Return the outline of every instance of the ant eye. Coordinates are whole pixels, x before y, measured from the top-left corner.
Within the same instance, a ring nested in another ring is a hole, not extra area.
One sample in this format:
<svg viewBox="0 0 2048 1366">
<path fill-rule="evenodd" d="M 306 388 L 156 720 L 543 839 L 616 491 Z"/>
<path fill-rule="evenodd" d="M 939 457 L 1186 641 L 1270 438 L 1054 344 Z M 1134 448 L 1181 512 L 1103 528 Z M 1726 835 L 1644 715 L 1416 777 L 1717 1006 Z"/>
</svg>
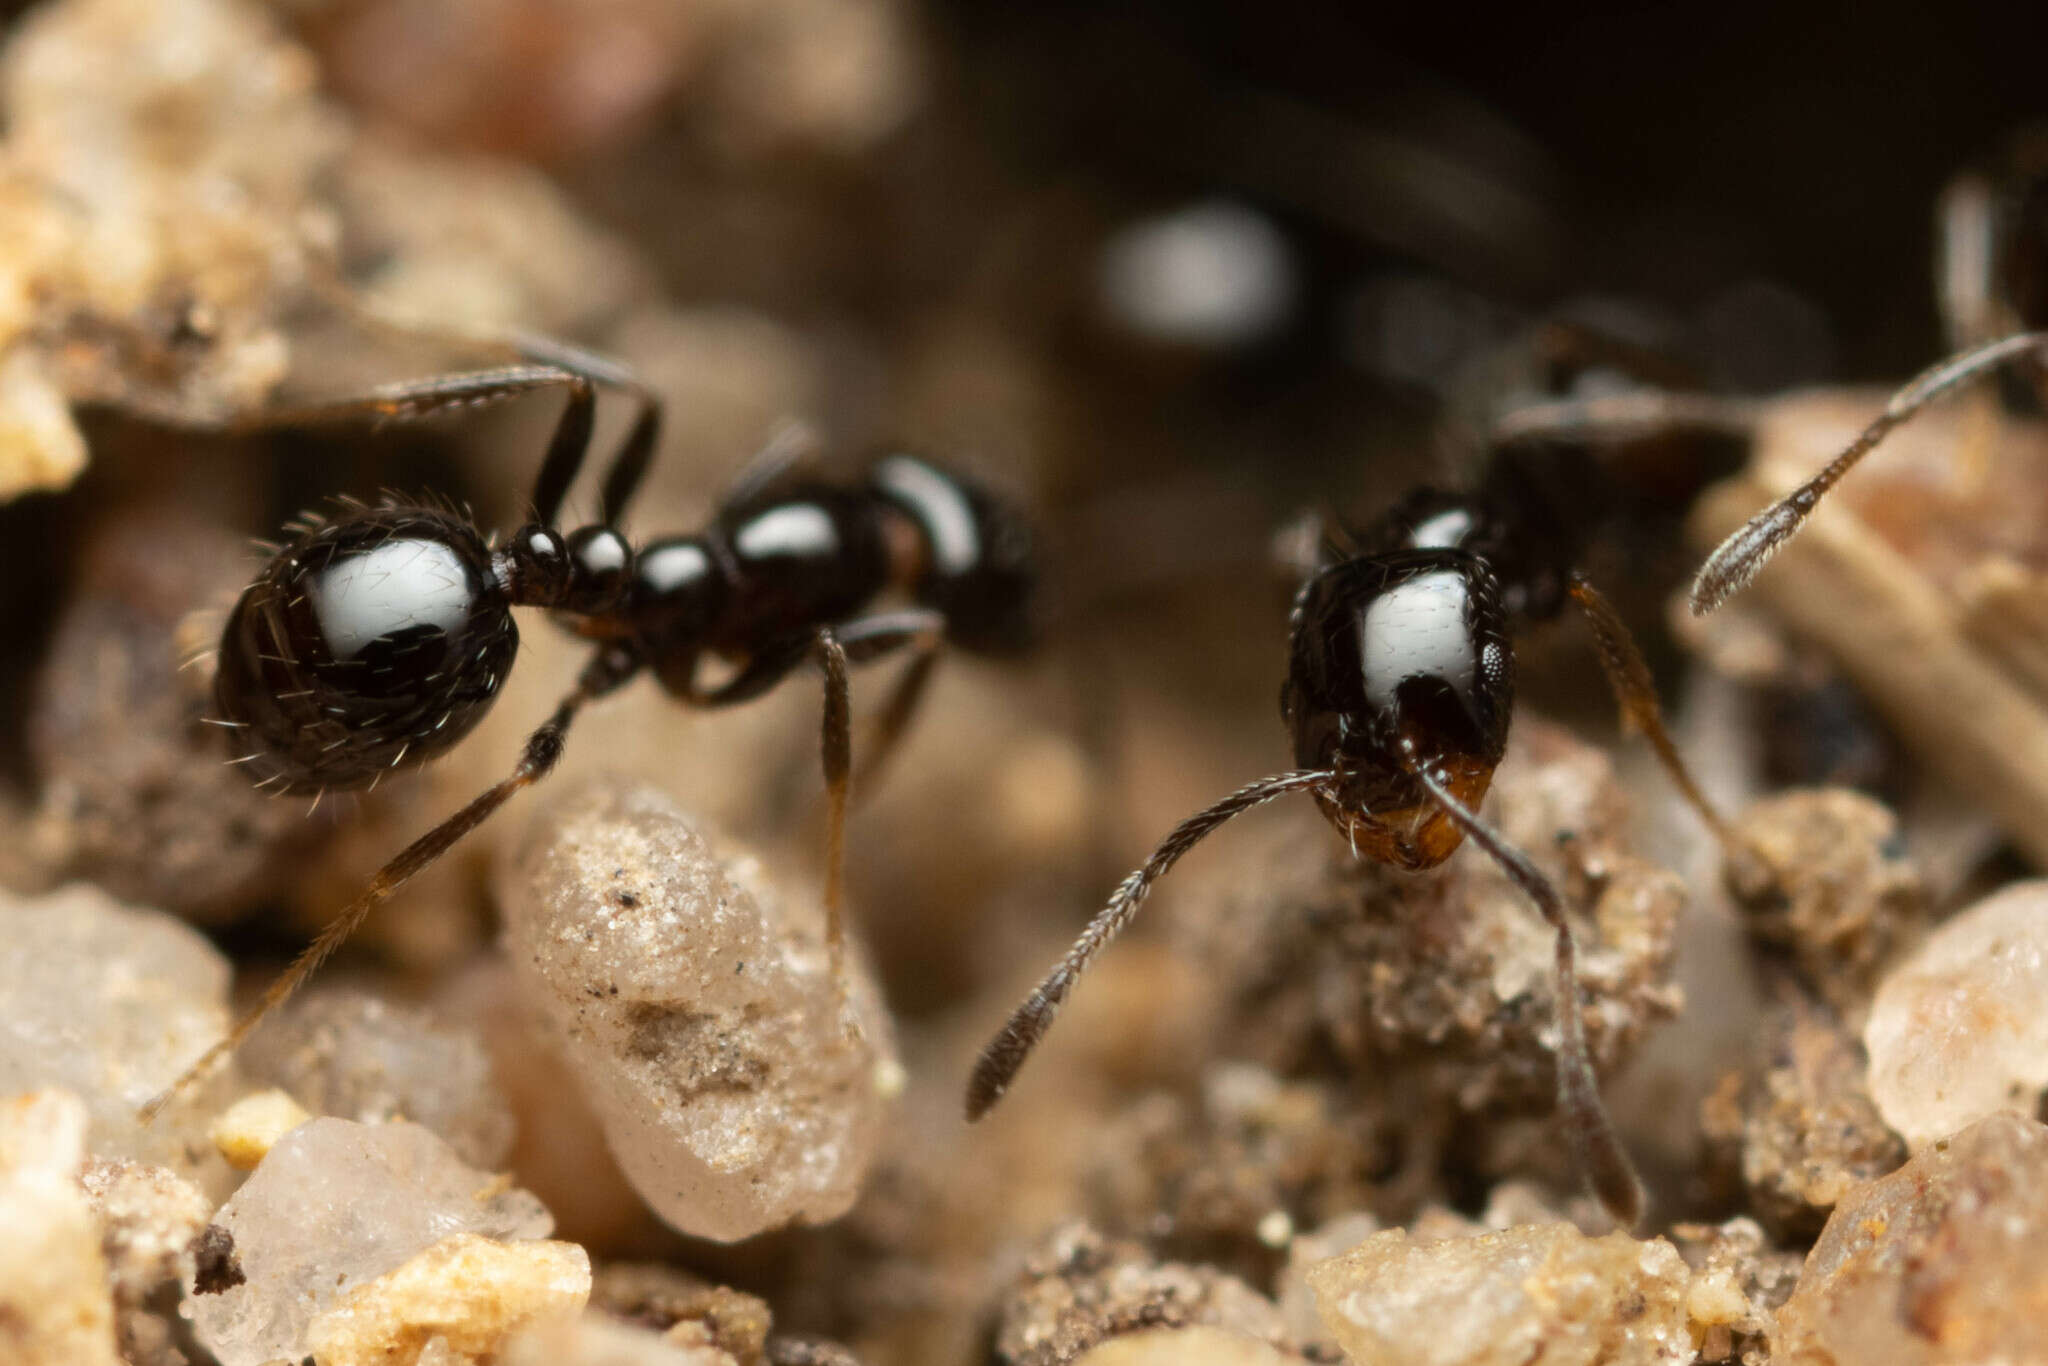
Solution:
<svg viewBox="0 0 2048 1366">
<path fill-rule="evenodd" d="M 237 603 L 223 635 L 215 694 L 221 720 L 231 723 L 259 781 L 289 793 L 360 787 L 398 763 L 429 757 L 456 742 L 481 719 L 511 665 L 518 644 L 506 597 L 476 531 L 436 513 L 379 509 L 323 528 L 278 554 Z"/>
</svg>

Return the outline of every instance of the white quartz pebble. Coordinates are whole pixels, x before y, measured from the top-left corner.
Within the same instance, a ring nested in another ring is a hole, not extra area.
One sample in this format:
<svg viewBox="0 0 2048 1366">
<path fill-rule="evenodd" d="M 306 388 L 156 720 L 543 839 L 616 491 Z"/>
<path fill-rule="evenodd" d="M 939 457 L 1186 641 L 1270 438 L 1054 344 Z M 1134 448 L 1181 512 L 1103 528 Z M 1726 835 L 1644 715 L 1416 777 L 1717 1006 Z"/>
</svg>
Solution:
<svg viewBox="0 0 2048 1366">
<path fill-rule="evenodd" d="M 400 1122 L 372 1125 L 321 1117 L 286 1133 L 213 1221 L 231 1239 L 233 1263 L 243 1280 L 223 1290 L 192 1294 L 198 1338 L 228 1366 L 258 1366 L 278 1358 L 301 1359 L 311 1321 L 355 1288 L 398 1267 L 454 1233 L 499 1239 L 539 1239 L 551 1233 L 554 1222 L 538 1200 L 498 1177 L 463 1164 L 444 1141 L 422 1126 Z"/>
<path fill-rule="evenodd" d="M 671 798 L 649 787 L 612 781 L 581 789 L 542 813 L 501 886 L 506 948 L 529 999 L 583 1087 L 626 1177 L 665 1222 L 694 1236 L 733 1241 L 786 1223 L 829 1221 L 853 1204 L 874 1155 L 886 1104 L 900 1074 L 878 992 L 850 949 L 848 1000 L 833 981 L 817 902 L 780 894 L 754 859 L 711 844 Z"/>
<path fill-rule="evenodd" d="M 2032 1113 L 2048 1085 L 2048 880 L 2016 882 L 1948 919 L 1884 978 L 1873 999 L 1863 1036 L 1870 1061 L 1870 1091 L 1882 1117 L 1916 1151 L 2002 1109 Z"/>
<path fill-rule="evenodd" d="M 89 886 L 75 884 L 37 898 L 0 899 L 0 926 L 8 946 L 0 956 L 0 1095 L 58 1086 L 85 1100 L 93 1155 L 153 1162 L 223 1192 L 227 1173 L 208 1140 L 208 1128 L 222 1101 L 236 1091 L 231 1065 L 145 1126 L 136 1118 L 139 1107 L 173 1080 L 227 1029 L 228 963 L 202 935 L 167 913 L 130 907 Z"/>
</svg>

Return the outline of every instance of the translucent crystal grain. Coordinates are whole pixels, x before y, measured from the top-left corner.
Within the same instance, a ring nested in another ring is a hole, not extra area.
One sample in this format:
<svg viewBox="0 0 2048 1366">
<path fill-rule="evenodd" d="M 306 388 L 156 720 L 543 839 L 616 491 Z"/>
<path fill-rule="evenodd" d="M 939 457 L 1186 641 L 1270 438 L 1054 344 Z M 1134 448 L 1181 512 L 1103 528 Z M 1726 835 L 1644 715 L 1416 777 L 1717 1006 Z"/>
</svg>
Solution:
<svg viewBox="0 0 2048 1366">
<path fill-rule="evenodd" d="M 280 1087 L 313 1112 L 369 1123 L 401 1118 L 426 1126 L 448 1142 L 465 1162 L 492 1169 L 504 1163 L 513 1142 L 513 1121 L 508 1104 L 494 1082 L 486 1048 L 476 1033 L 444 1022 L 427 1010 L 398 1004 L 360 990 L 335 988 L 315 992 L 292 1006 L 256 1036 L 244 1050 L 244 1069 L 251 1079 Z"/>
<path fill-rule="evenodd" d="M 213 1153 L 205 1132 L 222 1099 L 235 1090 L 231 1067 L 144 1127 L 135 1112 L 225 1032 L 229 965 L 201 935 L 168 914 L 126 906 L 80 883 L 34 899 L 0 899 L 7 951 L 0 955 L 0 1095 L 56 1085 L 84 1099 L 91 1117 L 90 1141 L 94 1155 L 155 1162 L 219 1190 L 227 1170 Z"/>
<path fill-rule="evenodd" d="M 849 953 L 847 999 L 834 981 L 816 902 L 780 894 L 753 860 L 710 843 L 670 799 L 652 788 L 613 782 L 578 791 L 541 815 L 502 887 L 507 949 L 519 978 L 599 1115 L 620 1166 L 652 1208 L 679 1231 L 731 1241 L 786 1223 L 831 1220 L 852 1205 L 873 1158 L 888 1095 L 901 1078 L 879 996 L 857 953 Z"/>
<path fill-rule="evenodd" d="M 1864 1031 L 1871 1094 L 1883 1118 L 1916 1150 L 2002 1108 L 2032 1113 L 2048 1086 L 2048 1013 L 2040 1005 L 2048 995 L 2048 880 L 2011 885 L 1948 919 L 1884 979 L 1874 997 Z"/>
<path fill-rule="evenodd" d="M 1381 1366 L 1523 1366 L 1540 1358 L 1548 1366 L 1673 1366 L 1694 1359 L 1686 1306 L 1689 1272 L 1674 1246 L 1658 1238 L 1642 1243 L 1621 1232 L 1590 1239 L 1568 1223 L 1524 1224 L 1498 1232 L 1429 1240 L 1395 1229 L 1374 1235 L 1352 1251 L 1310 1269 L 1308 1276 L 1326 1326 L 1353 1361 Z"/>
<path fill-rule="evenodd" d="M 193 1298 L 198 1336 L 227 1366 L 259 1366 L 276 1358 L 304 1356 L 309 1323 L 355 1287 L 383 1275 L 455 1233 L 502 1239 L 544 1239 L 552 1230 L 552 1219 L 536 1199 L 498 1177 L 465 1165 L 432 1131 L 409 1123 L 370 1125 L 323 1117 L 298 1127 L 282 1138 L 213 1221 L 230 1242 L 242 1283 Z"/>
</svg>

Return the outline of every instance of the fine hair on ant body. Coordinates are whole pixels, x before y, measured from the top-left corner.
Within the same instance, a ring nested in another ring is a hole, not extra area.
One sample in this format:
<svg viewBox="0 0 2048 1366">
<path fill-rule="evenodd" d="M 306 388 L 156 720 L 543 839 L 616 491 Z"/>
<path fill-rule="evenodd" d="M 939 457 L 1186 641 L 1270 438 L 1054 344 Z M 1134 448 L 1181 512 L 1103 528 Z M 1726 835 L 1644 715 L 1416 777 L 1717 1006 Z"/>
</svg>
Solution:
<svg viewBox="0 0 2048 1366">
<path fill-rule="evenodd" d="M 1727 536 L 1701 565 L 1691 590 L 1690 605 L 1696 616 L 1709 614 L 1745 587 L 1794 536 L 1830 489 L 1893 431 L 1931 403 L 1971 381 L 2024 361 L 2048 364 L 2048 131 L 2036 128 L 2014 137 L 1991 176 L 1964 174 L 1942 196 L 1940 231 L 1941 304 L 1956 353 L 1934 364 L 1893 394 L 1882 413 L 1816 474 Z M 1982 338 L 2001 328 L 2019 329 L 1987 341 Z"/>
<path fill-rule="evenodd" d="M 1290 792 L 1309 793 L 1358 856 L 1413 872 L 1437 867 L 1468 837 L 1500 865 L 1555 932 L 1558 1103 L 1574 1154 L 1605 1207 L 1620 1224 L 1633 1226 L 1643 1211 L 1644 1192 L 1601 1102 L 1578 1003 L 1575 944 L 1562 896 L 1531 860 L 1477 813 L 1506 747 L 1514 694 L 1513 628 L 1558 616 L 1568 599 L 1586 615 L 1625 724 L 1645 734 L 1681 792 L 1726 847 L 1735 837 L 1689 777 L 1663 725 L 1650 673 L 1617 612 L 1574 567 L 1583 547 L 1577 530 L 1536 513 L 1531 481 L 1539 477 L 1538 443 L 1497 444 L 1479 488 L 1461 493 L 1417 489 L 1355 540 L 1323 538 L 1292 605 L 1289 662 L 1280 711 L 1292 734 L 1296 769 L 1253 782 L 1176 825 L 1145 862 L 1118 885 L 1107 904 L 981 1053 L 967 1090 L 967 1116 L 977 1120 L 1001 1099 L 1087 965 L 1135 916 L 1156 882 L 1190 849 L 1234 817 Z"/>
<path fill-rule="evenodd" d="M 567 395 L 533 488 L 531 521 L 497 542 L 454 511 L 394 501 L 350 507 L 279 548 L 233 608 L 221 637 L 214 691 L 216 712 L 257 786 L 292 795 L 358 789 L 445 752 L 473 730 L 495 699 L 518 653 L 513 606 L 541 607 L 593 649 L 574 686 L 528 739 L 511 773 L 393 857 L 214 1046 L 143 1110 L 147 1119 L 228 1054 L 358 928 L 369 912 L 556 765 L 577 712 L 646 672 L 687 705 L 716 709 L 757 698 L 808 663 L 822 670 L 825 696 L 821 741 L 828 799 L 825 904 L 834 975 L 842 984 L 844 823 L 852 768 L 848 667 L 901 651 L 912 656 L 876 720 L 863 778 L 894 748 L 925 691 L 941 644 L 1001 656 L 1030 643 L 1035 565 L 1032 535 L 1020 516 L 972 482 L 914 455 L 890 454 L 873 461 L 857 483 L 794 475 L 795 449 L 772 446 L 729 492 L 705 530 L 630 544 L 616 526 L 643 480 L 658 439 L 662 404 L 624 366 L 561 344 L 521 338 L 522 364 L 434 377 L 333 404 L 265 415 L 249 425 L 272 426 L 364 416 L 411 419 L 550 389 Z M 564 532 L 554 524 L 591 446 L 599 387 L 631 395 L 637 411 L 605 474 L 595 524 Z M 722 682 L 699 677 L 707 655 L 731 666 Z"/>
</svg>

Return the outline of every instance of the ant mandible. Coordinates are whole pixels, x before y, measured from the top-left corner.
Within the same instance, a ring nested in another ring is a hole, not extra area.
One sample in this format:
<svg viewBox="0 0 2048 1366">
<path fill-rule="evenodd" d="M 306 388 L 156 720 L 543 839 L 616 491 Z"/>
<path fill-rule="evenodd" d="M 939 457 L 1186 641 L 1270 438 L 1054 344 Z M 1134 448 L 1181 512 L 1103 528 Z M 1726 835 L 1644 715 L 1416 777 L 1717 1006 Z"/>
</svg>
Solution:
<svg viewBox="0 0 2048 1366">
<path fill-rule="evenodd" d="M 1617 612 L 1573 566 L 1582 548 L 1573 528 L 1536 517 L 1530 482 L 1537 464 L 1497 445 L 1480 487 L 1467 493 L 1415 490 L 1352 545 L 1326 539 L 1293 601 L 1288 675 L 1280 697 L 1298 768 L 1251 783 L 1177 825 L 1138 869 L 1129 874 L 1065 955 L 983 1050 L 968 1086 L 967 1116 L 977 1120 L 1001 1098 L 1088 964 L 1134 917 L 1155 883 L 1190 849 L 1233 817 L 1291 792 L 1308 792 L 1357 855 L 1413 872 L 1439 866 L 1468 837 L 1496 861 L 1536 907 L 1555 935 L 1558 1100 L 1575 1154 L 1598 1196 L 1619 1224 L 1632 1227 L 1643 1213 L 1643 1189 L 1602 1105 L 1577 1003 L 1576 950 L 1563 899 L 1530 859 L 1476 813 L 1505 750 L 1515 690 L 1511 628 L 1557 616 L 1568 598 L 1586 615 L 1625 722 L 1644 734 L 1686 799 L 1727 847 L 1734 836 L 1692 781 L 1665 730 L 1649 672 Z"/>
<path fill-rule="evenodd" d="M 1922 372 L 1892 396 L 1882 413 L 1813 477 L 1756 515 L 1721 542 L 1702 564 L 1690 592 L 1693 613 L 1706 616 L 1748 585 L 1775 554 L 1792 539 L 1826 493 L 1892 431 L 1939 398 L 1971 380 L 2028 358 L 2048 362 L 2048 132 L 2037 129 L 2014 138 L 1993 177 L 1965 175 L 1949 187 L 1942 200 L 1943 309 L 1953 337 L 1965 347 Z M 1978 339 L 1999 325 L 2020 330 L 1987 342 Z"/>
<path fill-rule="evenodd" d="M 822 754 L 828 797 L 825 909 L 835 977 L 841 974 L 844 820 L 852 771 L 848 667 L 905 649 L 913 655 L 878 717 L 865 773 L 874 771 L 901 735 L 925 689 L 942 642 L 984 654 L 1011 654 L 1029 643 L 1035 570 L 1032 536 L 1022 518 L 973 482 L 909 454 L 883 456 L 853 485 L 787 477 L 793 451 L 772 452 L 744 475 L 703 531 L 631 544 L 616 526 L 645 475 L 658 438 L 662 404 L 624 366 L 558 343 L 522 339 L 522 364 L 391 386 L 361 398 L 265 417 L 262 426 L 369 415 L 408 419 L 554 389 L 567 395 L 532 492 L 532 520 L 498 544 L 453 511 L 387 500 L 311 525 L 275 554 L 232 609 L 220 641 L 214 695 L 218 716 L 258 786 L 295 795 L 357 789 L 446 752 L 477 725 L 499 692 L 518 651 L 512 607 L 542 607 L 594 649 L 573 687 L 529 738 L 512 772 L 392 858 L 215 1045 L 143 1111 L 148 1118 L 230 1052 L 356 930 L 370 911 L 557 765 L 579 709 L 649 671 L 669 694 L 695 707 L 724 707 L 757 698 L 809 662 L 823 671 Z M 605 475 L 595 524 L 564 532 L 554 524 L 591 445 L 598 388 L 630 394 L 638 410 Z M 699 676 L 707 655 L 733 666 L 729 677 L 710 685 Z M 908 605 L 877 609 L 888 594 Z"/>
</svg>

